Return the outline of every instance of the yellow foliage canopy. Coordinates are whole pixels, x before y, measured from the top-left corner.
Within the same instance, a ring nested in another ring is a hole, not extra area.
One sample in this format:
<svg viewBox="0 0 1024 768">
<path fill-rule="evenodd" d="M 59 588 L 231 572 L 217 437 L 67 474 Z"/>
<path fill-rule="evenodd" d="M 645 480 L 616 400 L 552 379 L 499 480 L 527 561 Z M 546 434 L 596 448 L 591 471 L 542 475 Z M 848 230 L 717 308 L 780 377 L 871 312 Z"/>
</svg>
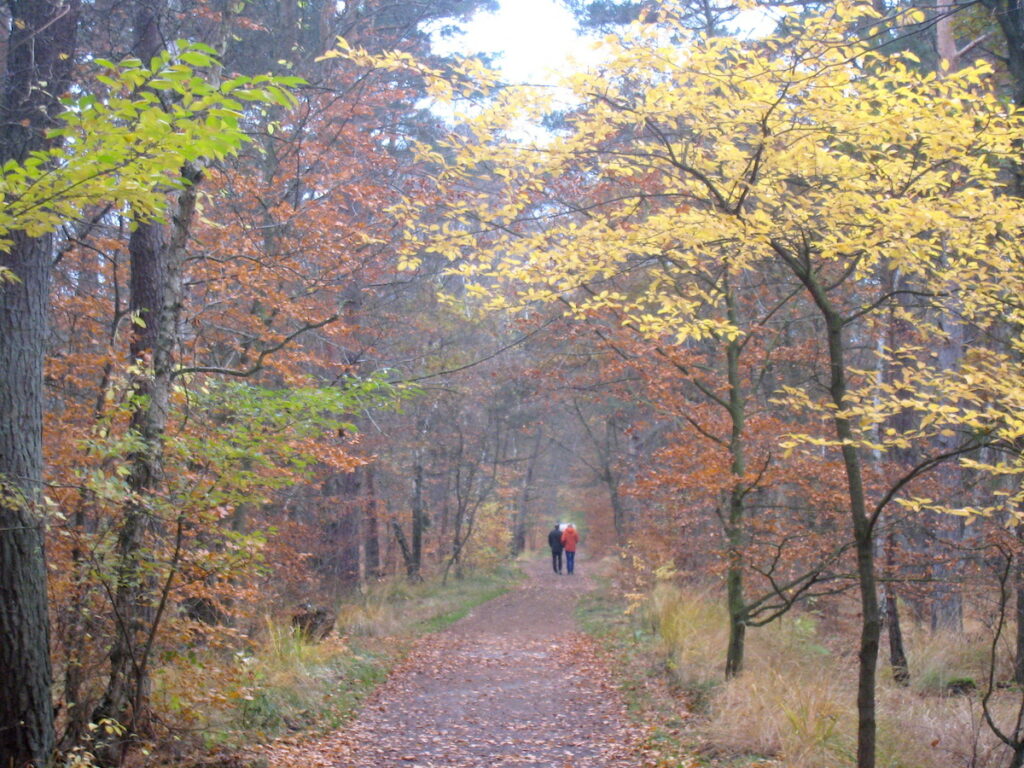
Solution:
<svg viewBox="0 0 1024 768">
<path fill-rule="evenodd" d="M 669 22 L 636 25 L 602 43 L 606 60 L 598 71 L 571 74 L 562 85 L 569 105 L 559 129 L 539 135 L 522 127 L 539 125 L 559 103 L 551 89 L 504 87 L 455 131 L 445 146 L 424 155 L 449 206 L 444 227 L 409 227 L 405 264 L 412 265 L 431 252 L 452 262 L 452 271 L 486 285 L 509 284 L 516 289 L 483 299 L 489 307 L 561 301 L 570 315 L 585 316 L 610 310 L 645 337 L 672 344 L 736 340 L 750 330 L 727 313 L 727 292 L 766 275 L 782 276 L 798 289 L 814 282 L 835 298 L 849 326 L 869 334 L 879 310 L 904 311 L 894 294 L 882 291 L 882 276 L 896 274 L 933 317 L 952 311 L 979 329 L 1012 328 L 1009 354 L 1019 354 L 1024 271 L 1016 237 L 1024 224 L 1022 201 L 1005 193 L 1006 177 L 1024 133 L 1021 116 L 993 91 L 991 69 L 982 63 L 940 76 L 922 71 L 911 54 L 883 54 L 858 41 L 850 27 L 875 15 L 869 3 L 844 1 L 819 18 L 790 18 L 785 35 L 762 40 L 692 38 Z M 840 410 L 856 427 L 858 449 L 884 452 L 948 434 L 986 434 L 1006 445 L 1018 445 L 1021 429 L 1014 405 L 1024 384 L 1003 350 L 975 349 L 951 368 L 922 353 L 898 386 L 885 386 L 869 372 L 857 378 Z M 780 392 L 778 405 L 827 419 L 836 415 L 820 392 Z M 892 415 L 909 409 L 925 415 L 908 435 L 885 430 Z M 840 445 L 819 435 L 793 435 L 790 446 Z M 941 344 L 944 332 L 921 320 L 918 332 Z M 400 212 L 412 223 L 422 219 L 413 203 Z M 878 353 L 892 362 L 899 350 Z"/>
</svg>

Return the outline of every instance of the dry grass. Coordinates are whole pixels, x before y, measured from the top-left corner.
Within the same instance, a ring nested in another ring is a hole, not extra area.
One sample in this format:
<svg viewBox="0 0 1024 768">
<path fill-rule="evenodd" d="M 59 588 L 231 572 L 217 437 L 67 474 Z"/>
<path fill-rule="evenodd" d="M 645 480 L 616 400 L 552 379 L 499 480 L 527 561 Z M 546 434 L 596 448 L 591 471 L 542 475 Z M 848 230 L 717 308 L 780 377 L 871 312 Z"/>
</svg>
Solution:
<svg viewBox="0 0 1024 768">
<path fill-rule="evenodd" d="M 334 727 L 346 721 L 404 653 L 418 633 L 440 629 L 480 603 L 506 590 L 518 577 L 518 571 L 508 568 L 473 572 L 465 579 L 444 584 L 434 580 L 413 584 L 397 579 L 382 583 L 338 606 L 335 631 L 322 642 L 311 642 L 297 633 L 287 620 L 266 619 L 246 637 L 239 637 L 234 645 L 198 646 L 188 653 L 166 660 L 154 674 L 153 704 L 162 721 L 173 725 L 157 746 L 160 753 L 176 759 L 203 746 L 228 748 L 259 742 L 292 731 Z"/>
<path fill-rule="evenodd" d="M 745 671 L 739 679 L 724 681 L 723 672 L 728 626 L 722 601 L 710 592 L 689 593 L 662 583 L 651 595 L 643 618 L 658 635 L 669 666 L 702 717 L 694 718 L 696 739 L 717 765 L 743 764 L 752 759 L 773 758 L 788 768 L 838 768 L 855 765 L 856 723 L 856 636 L 822 638 L 815 617 L 793 613 L 766 627 L 748 631 Z M 908 627 L 907 638 L 913 684 L 903 688 L 892 683 L 883 665 L 880 675 L 878 698 L 878 766 L 892 768 L 994 768 L 1007 765 L 1008 752 L 984 724 L 979 694 L 948 696 L 947 687 L 954 680 L 984 681 L 988 647 L 982 633 L 970 638 Z M 1001 722 L 1009 726 L 1022 700 L 1020 691 L 1001 690 L 993 700 Z"/>
</svg>

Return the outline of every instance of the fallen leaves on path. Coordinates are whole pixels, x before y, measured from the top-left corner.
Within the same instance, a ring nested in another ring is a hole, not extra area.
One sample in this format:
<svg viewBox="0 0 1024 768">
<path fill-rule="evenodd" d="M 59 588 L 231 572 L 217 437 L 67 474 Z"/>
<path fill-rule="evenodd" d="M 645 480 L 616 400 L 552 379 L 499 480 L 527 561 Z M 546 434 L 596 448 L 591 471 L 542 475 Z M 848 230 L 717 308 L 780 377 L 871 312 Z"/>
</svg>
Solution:
<svg viewBox="0 0 1024 768">
<path fill-rule="evenodd" d="M 477 609 L 445 632 L 422 639 L 365 706 L 359 717 L 348 728 L 319 739 L 283 739 L 257 750 L 272 768 L 300 766 L 307 768 L 512 768 L 636 768 L 639 735 L 630 729 L 622 703 L 591 640 L 573 630 L 572 611 L 577 596 L 591 586 L 585 578 L 557 577 L 535 564 L 528 567 L 530 578 L 515 590 Z"/>
</svg>

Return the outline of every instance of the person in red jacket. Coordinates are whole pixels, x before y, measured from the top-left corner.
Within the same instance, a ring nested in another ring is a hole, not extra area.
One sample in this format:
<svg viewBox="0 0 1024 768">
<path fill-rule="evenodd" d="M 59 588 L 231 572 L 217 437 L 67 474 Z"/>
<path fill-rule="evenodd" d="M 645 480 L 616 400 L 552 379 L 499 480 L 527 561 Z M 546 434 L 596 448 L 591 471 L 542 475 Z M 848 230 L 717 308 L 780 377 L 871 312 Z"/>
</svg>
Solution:
<svg viewBox="0 0 1024 768">
<path fill-rule="evenodd" d="M 574 573 L 574 564 L 576 549 L 580 537 L 573 525 L 569 524 L 563 532 L 561 537 L 561 541 L 564 549 L 566 572 L 569 576 Z"/>
</svg>

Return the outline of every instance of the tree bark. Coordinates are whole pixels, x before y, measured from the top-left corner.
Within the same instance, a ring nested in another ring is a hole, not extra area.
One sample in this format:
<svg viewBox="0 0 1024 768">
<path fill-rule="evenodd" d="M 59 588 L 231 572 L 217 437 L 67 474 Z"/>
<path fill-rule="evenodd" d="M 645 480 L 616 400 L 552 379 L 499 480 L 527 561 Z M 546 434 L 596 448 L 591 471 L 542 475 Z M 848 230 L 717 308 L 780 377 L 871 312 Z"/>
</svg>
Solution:
<svg viewBox="0 0 1024 768">
<path fill-rule="evenodd" d="M 1014 675 L 1014 681 L 1019 685 L 1024 685 L 1024 529 L 1018 525 L 1015 531 L 1017 543 L 1017 552 L 1015 553 L 1014 576 L 1016 595 L 1015 607 L 1016 611 L 1016 617 Z"/>
<path fill-rule="evenodd" d="M 43 357 L 50 250 L 48 238 L 30 239 L 16 233 L 12 251 L 1 258 L 0 264 L 12 270 L 20 282 L 0 281 L 0 369 L 5 372 L 0 378 L 0 595 L 4 606 L 0 613 L 0 715 L 0 766 L 44 765 L 54 747 L 51 693 L 52 673 L 49 652 L 48 604 L 43 534 L 44 520 L 40 510 L 43 460 L 42 451 Z"/>
<path fill-rule="evenodd" d="M 410 579 L 415 579 L 418 575 L 410 548 L 404 532 L 399 523 L 393 520 L 392 527 L 402 555 L 406 567 L 407 575 Z"/>
<path fill-rule="evenodd" d="M 527 463 L 527 467 L 524 475 L 522 491 L 514 524 L 512 551 L 513 556 L 517 556 L 526 550 L 527 531 L 529 526 L 529 513 L 530 505 L 533 499 L 534 483 L 534 477 L 537 462 L 540 456 L 543 433 L 542 429 L 538 428 L 535 437 L 534 445 Z"/>
<path fill-rule="evenodd" d="M 182 174 L 187 185 L 178 195 L 171 238 L 165 244 L 162 237 L 149 232 L 137 239 L 132 253 L 132 314 L 149 317 L 144 326 L 136 325 L 130 347 L 138 371 L 131 386 L 137 405 L 130 428 L 139 437 L 140 447 L 130 458 L 131 470 L 127 480 L 130 493 L 118 538 L 114 610 L 117 633 L 110 655 L 111 669 L 105 694 L 93 715 L 94 719 L 113 718 L 135 733 L 142 727 L 144 706 L 148 690 L 148 649 L 157 627 L 154 621 L 155 585 L 152 568 L 148 567 L 160 518 L 154 506 L 163 482 L 164 437 L 168 420 L 182 296 L 181 274 L 187 240 L 195 209 L 196 189 L 202 174 L 197 168 L 185 167 Z M 121 761 L 126 743 L 118 739 L 106 761 Z"/>
<path fill-rule="evenodd" d="M 856 444 L 856 435 L 849 418 L 841 415 L 846 406 L 847 374 L 843 334 L 845 323 L 811 267 L 810 255 L 805 250 L 796 256 L 779 243 L 772 242 L 773 248 L 804 286 L 820 313 L 825 325 L 829 370 L 828 392 L 837 414 L 831 419 L 839 445 L 847 482 L 847 492 L 861 602 L 861 631 L 858 655 L 858 693 L 857 768 L 875 768 L 877 740 L 876 703 L 877 666 L 880 643 L 881 625 L 874 557 L 874 521 L 868 514 L 860 456 Z"/>
<path fill-rule="evenodd" d="M 620 476 L 615 470 L 614 463 L 615 459 L 613 448 L 616 444 L 616 434 L 617 424 L 615 418 L 611 417 L 605 420 L 605 437 L 603 447 L 599 447 L 599 458 L 601 462 L 602 478 L 607 485 L 613 516 L 613 523 L 616 536 L 616 543 L 620 546 L 625 546 L 628 529 L 628 511 L 620 489 Z"/>
<path fill-rule="evenodd" d="M 857 768 L 874 768 L 876 748 L 876 691 L 877 663 L 880 641 L 880 620 L 874 559 L 873 525 L 867 513 L 860 458 L 854 443 L 855 435 L 849 419 L 837 415 L 833 420 L 837 438 L 843 443 L 841 451 L 847 479 L 849 508 L 854 535 L 858 579 L 861 601 L 861 635 L 858 656 L 858 729 Z M 832 401 L 840 411 L 845 407 L 846 381 L 842 320 L 819 289 L 817 297 L 826 323 L 830 366 L 830 393 Z"/>
<path fill-rule="evenodd" d="M 52 240 L 48 237 L 33 238 L 16 231 L 8 248 L 0 254 L 0 266 L 16 279 L 5 279 L 0 271 L 0 421 L 0 604 L 0 756 L 0 766 L 16 768 L 47 764 L 54 747 L 53 706 L 51 698 L 52 671 L 49 653 L 49 619 L 43 534 L 44 522 L 40 510 L 43 474 L 42 421 L 44 399 L 43 376 Z M 21 161 L 48 143 L 45 135 L 59 106 L 57 100 L 68 87 L 77 31 L 78 0 L 9 0 L 10 28 L 0 110 L 0 164 L 9 160 Z"/>
<path fill-rule="evenodd" d="M 377 513 L 378 503 L 376 495 L 374 469 L 372 464 L 366 467 L 366 494 L 364 504 L 364 524 L 363 531 L 367 573 L 375 577 L 380 576 L 382 567 L 379 526 L 379 522 Z"/>
<path fill-rule="evenodd" d="M 891 583 L 887 581 L 884 587 L 885 607 L 885 622 L 888 634 L 890 655 L 890 664 L 894 680 L 901 685 L 907 685 L 910 681 L 909 666 L 902 634 L 901 623 L 896 593 Z M 891 531 L 886 540 L 885 548 L 886 564 L 887 570 L 891 576 L 895 571 L 895 542 Z"/>
<path fill-rule="evenodd" d="M 743 548 L 746 542 L 744 498 L 747 490 L 745 485 L 746 461 L 743 438 L 745 419 L 745 405 L 739 361 L 741 349 L 739 340 L 731 340 L 726 347 L 727 379 L 729 383 L 728 408 L 730 419 L 729 451 L 731 458 L 730 471 L 733 477 L 733 484 L 729 493 L 726 535 L 728 546 L 727 595 L 729 619 L 729 638 L 725 674 L 727 678 L 735 677 L 742 671 L 745 645 L 745 635 L 748 609 L 744 595 L 744 557 Z M 734 327 L 739 327 L 735 298 L 727 283 L 725 289 L 728 317 Z"/>
<path fill-rule="evenodd" d="M 417 579 L 421 577 L 423 557 L 423 537 L 426 526 L 426 516 L 423 497 L 424 468 L 418 456 L 414 468 L 414 476 L 413 480 L 414 488 L 412 500 L 412 523 L 411 570 L 410 577 Z"/>
</svg>

